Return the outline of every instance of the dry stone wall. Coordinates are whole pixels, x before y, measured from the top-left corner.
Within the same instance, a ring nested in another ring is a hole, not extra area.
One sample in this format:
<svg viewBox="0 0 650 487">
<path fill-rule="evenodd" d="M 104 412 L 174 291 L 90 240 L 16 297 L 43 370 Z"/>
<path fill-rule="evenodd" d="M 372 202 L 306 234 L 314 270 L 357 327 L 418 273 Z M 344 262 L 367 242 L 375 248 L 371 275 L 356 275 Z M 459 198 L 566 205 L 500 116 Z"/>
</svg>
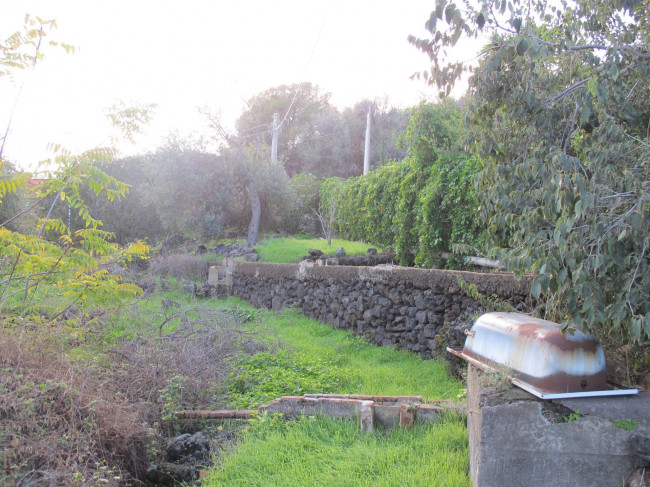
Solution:
<svg viewBox="0 0 650 487">
<path fill-rule="evenodd" d="M 308 316 L 337 328 L 346 329 L 363 336 L 375 344 L 408 350 L 429 358 L 441 353 L 446 345 L 462 346 L 465 338 L 464 332 L 475 316 L 483 311 L 481 304 L 464 292 L 459 284 L 459 278 L 485 296 L 495 296 L 521 310 L 529 299 L 530 287 L 528 280 L 517 282 L 510 273 L 480 273 L 406 268 L 394 266 L 363 267 L 327 266 L 304 262 L 300 264 L 238 263 L 229 269 L 211 268 L 211 282 L 216 283 L 218 273 L 232 275 L 232 294 L 248 301 L 255 306 L 279 310 L 293 306 L 300 309 Z"/>
</svg>

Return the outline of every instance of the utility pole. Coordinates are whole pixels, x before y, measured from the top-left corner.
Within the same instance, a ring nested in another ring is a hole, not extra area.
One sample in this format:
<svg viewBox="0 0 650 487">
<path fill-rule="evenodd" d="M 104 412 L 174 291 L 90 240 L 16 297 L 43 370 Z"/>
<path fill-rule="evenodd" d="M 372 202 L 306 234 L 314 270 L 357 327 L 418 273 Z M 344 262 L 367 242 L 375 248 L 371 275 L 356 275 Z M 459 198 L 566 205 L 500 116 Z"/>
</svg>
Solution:
<svg viewBox="0 0 650 487">
<path fill-rule="evenodd" d="M 367 116 L 367 122 L 365 140 L 364 161 L 364 165 L 363 174 L 365 175 L 369 173 L 370 169 L 370 160 L 369 162 L 370 152 L 371 116 L 371 108 L 369 105 Z"/>
<path fill-rule="evenodd" d="M 273 132 L 272 137 L 271 156 L 271 160 L 272 164 L 276 164 L 278 161 L 278 144 L 279 122 L 279 115 L 277 112 L 273 114 Z"/>
</svg>

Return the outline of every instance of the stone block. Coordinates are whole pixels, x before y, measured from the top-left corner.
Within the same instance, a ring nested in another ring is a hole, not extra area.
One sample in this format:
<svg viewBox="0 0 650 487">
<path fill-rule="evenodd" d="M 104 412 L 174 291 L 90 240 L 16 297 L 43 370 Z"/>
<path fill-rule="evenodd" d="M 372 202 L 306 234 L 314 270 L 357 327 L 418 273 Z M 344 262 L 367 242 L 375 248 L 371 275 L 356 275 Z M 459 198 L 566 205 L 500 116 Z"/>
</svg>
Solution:
<svg viewBox="0 0 650 487">
<path fill-rule="evenodd" d="M 406 404 L 401 404 L 399 410 L 399 423 L 401 428 L 409 429 L 413 429 L 414 419 L 414 410 L 413 406 Z"/>
<path fill-rule="evenodd" d="M 359 405 L 359 416 L 360 432 L 372 432 L 374 429 L 374 420 L 375 412 L 374 405 L 373 401 L 361 401 Z"/>
<path fill-rule="evenodd" d="M 219 280 L 219 271 L 220 267 L 216 266 L 211 266 L 209 267 L 208 276 L 208 284 L 216 287 Z"/>
<path fill-rule="evenodd" d="M 524 485 L 528 487 L 586 487 L 623 486 L 626 479 L 645 463 L 636 455 L 631 446 L 632 435 L 650 436 L 650 394 L 633 397 L 610 397 L 563 401 L 563 412 L 579 411 L 581 416 L 569 415 L 563 419 L 549 413 L 550 409 L 558 410 L 557 405 L 540 400 L 518 388 L 499 393 L 481 383 L 481 371 L 470 365 L 468 380 L 468 425 L 470 445 L 470 469 L 473 485 L 484 487 L 512 487 Z M 636 403 L 643 417 L 633 432 L 616 426 L 609 418 L 617 414 L 617 403 Z M 581 415 L 588 411 L 593 414 Z M 594 403 L 602 403 L 598 408 Z"/>
<path fill-rule="evenodd" d="M 400 412 L 399 407 L 392 405 L 375 404 L 374 409 L 376 422 L 388 428 L 392 428 L 399 425 L 400 416 Z"/>
</svg>

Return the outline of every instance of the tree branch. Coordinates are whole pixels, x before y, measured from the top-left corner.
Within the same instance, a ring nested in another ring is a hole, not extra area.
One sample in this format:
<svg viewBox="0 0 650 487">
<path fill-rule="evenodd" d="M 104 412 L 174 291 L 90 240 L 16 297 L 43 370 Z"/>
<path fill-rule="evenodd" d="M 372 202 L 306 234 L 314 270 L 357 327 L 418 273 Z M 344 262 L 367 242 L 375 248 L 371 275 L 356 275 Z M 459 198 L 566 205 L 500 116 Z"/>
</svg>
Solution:
<svg viewBox="0 0 650 487">
<path fill-rule="evenodd" d="M 546 105 L 548 106 L 560 99 L 564 98 L 574 91 L 580 88 L 589 82 L 590 78 L 586 78 L 569 87 L 564 90 L 558 94 L 551 98 L 546 101 Z"/>
</svg>

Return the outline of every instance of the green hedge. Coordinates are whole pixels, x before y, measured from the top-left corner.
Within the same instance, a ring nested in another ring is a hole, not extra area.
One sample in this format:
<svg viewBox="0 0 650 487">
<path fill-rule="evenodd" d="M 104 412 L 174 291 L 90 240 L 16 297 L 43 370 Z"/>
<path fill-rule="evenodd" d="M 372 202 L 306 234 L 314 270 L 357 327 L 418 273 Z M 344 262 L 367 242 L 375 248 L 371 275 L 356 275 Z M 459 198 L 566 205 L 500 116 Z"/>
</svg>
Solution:
<svg viewBox="0 0 650 487">
<path fill-rule="evenodd" d="M 462 116 L 460 108 L 453 101 L 439 104 L 422 104 L 412 110 L 409 128 L 401 143 L 408 148 L 409 156 L 402 161 L 390 163 L 367 175 L 346 180 L 328 179 L 321 186 L 321 199 L 324 205 L 334 197 L 336 202 L 336 218 L 335 229 L 338 236 L 353 240 L 363 240 L 395 251 L 400 264 L 429 267 L 444 264 L 448 267 L 457 266 L 459 259 L 441 260 L 441 252 L 454 253 L 456 244 L 472 248 L 471 253 L 478 253 L 485 236 L 477 219 L 478 204 L 476 198 L 473 180 L 480 167 L 479 162 L 465 153 L 460 146 L 465 136 L 461 122 Z"/>
</svg>

